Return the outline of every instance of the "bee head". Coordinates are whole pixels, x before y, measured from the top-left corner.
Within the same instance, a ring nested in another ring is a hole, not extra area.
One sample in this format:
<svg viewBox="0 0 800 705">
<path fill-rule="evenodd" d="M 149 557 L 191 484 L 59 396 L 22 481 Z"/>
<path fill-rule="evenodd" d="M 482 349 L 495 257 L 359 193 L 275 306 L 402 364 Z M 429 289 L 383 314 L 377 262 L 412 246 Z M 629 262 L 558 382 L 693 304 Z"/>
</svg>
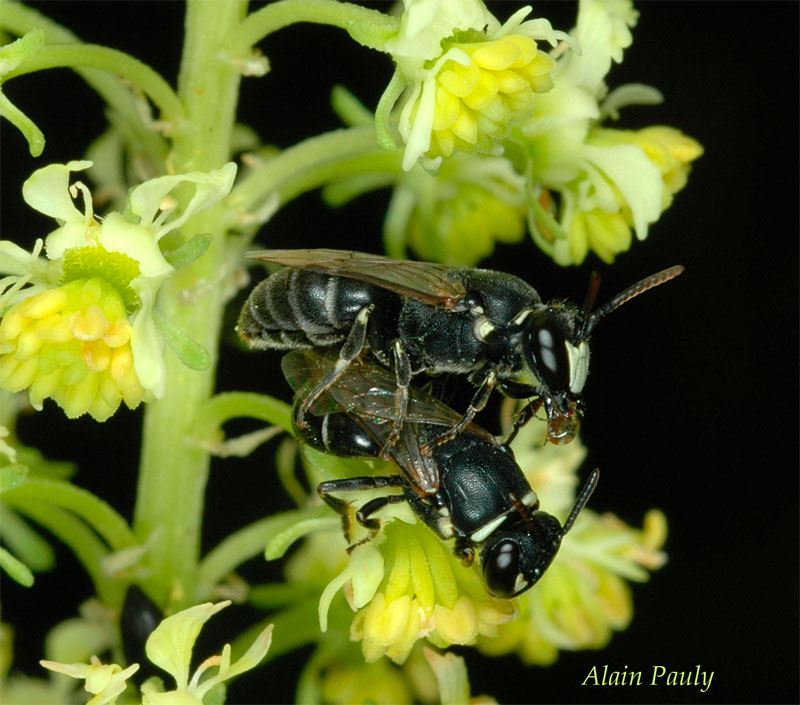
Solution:
<svg viewBox="0 0 800 705">
<path fill-rule="evenodd" d="M 510 525 L 505 524 L 486 539 L 481 554 L 483 577 L 488 591 L 496 597 L 509 598 L 514 597 L 528 590 L 541 578 L 556 556 L 563 538 L 572 527 L 580 512 L 590 499 L 599 479 L 599 471 L 595 469 L 580 492 L 573 508 L 563 527 L 555 517 L 541 510 L 520 516 Z"/>
</svg>

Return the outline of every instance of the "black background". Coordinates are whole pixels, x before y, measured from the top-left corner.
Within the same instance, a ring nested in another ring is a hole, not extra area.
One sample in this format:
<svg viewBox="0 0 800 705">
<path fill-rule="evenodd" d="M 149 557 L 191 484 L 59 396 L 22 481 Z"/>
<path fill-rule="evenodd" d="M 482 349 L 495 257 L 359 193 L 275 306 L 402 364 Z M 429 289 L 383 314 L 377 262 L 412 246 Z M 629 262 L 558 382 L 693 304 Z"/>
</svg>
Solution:
<svg viewBox="0 0 800 705">
<path fill-rule="evenodd" d="M 604 476 L 591 506 L 614 511 L 633 524 L 653 505 L 664 509 L 670 521 L 669 563 L 646 584 L 634 587 L 634 623 L 600 652 L 564 653 L 554 667 L 525 669 L 515 657 L 487 661 L 468 651 L 473 693 L 489 692 L 503 702 L 797 702 L 798 547 L 797 378 L 797 122 L 797 3 L 658 3 L 640 3 L 641 18 L 624 62 L 609 75 L 611 87 L 635 80 L 657 86 L 667 98 L 662 106 L 625 110 L 622 127 L 671 124 L 699 140 L 706 148 L 686 187 L 644 241 L 609 267 L 591 259 L 579 269 L 559 270 L 530 243 L 502 248 L 483 265 L 510 271 L 533 283 L 545 298 L 558 295 L 580 300 L 592 267 L 604 274 L 601 300 L 649 273 L 677 262 L 687 266 L 684 277 L 615 313 L 593 336 L 592 374 L 585 394 L 589 410 L 582 437 L 589 449 L 588 466 L 601 466 Z M 392 70 L 387 58 L 353 44 L 341 30 L 306 26 L 281 31 L 262 45 L 274 69 L 266 78 L 244 80 L 239 118 L 279 147 L 339 125 L 328 104 L 327 87 L 346 83 L 366 104 L 373 107 Z M 13 81 L 3 90 L 42 127 L 48 141 L 43 158 L 32 160 L 15 129 L 2 125 L 2 235 L 26 244 L 52 230 L 52 222 L 28 209 L 19 198 L 21 182 L 42 164 L 78 158 L 103 126 L 101 103 L 71 72 L 53 70 Z M 100 493 L 128 517 L 132 511 L 141 412 L 122 412 L 103 426 L 84 420 L 69 423 L 49 405 L 43 413 L 19 420 L 23 441 L 45 448 L 53 458 L 79 460 L 78 482 Z M 142 58 L 174 82 L 179 59 L 183 6 L 176 2 L 31 2 L 88 41 L 105 43 Z M 339 211 L 325 209 L 316 192 L 302 197 L 277 214 L 258 239 L 269 246 L 334 246 L 378 252 L 386 192 L 365 196 Z M 60 552 L 58 571 L 39 576 L 32 594 L 5 580 L 3 618 L 17 625 L 17 667 L 35 673 L 46 625 L 71 616 L 89 589 L 88 580 L 67 552 Z M 210 481 L 205 546 L 210 547 L 233 529 L 289 503 L 266 469 L 273 449 L 269 446 L 248 459 L 216 464 Z M 692 670 L 696 664 L 715 674 L 711 690 L 703 695 L 693 688 L 592 688 L 579 686 L 593 664 L 647 671 L 653 665 Z M 223 352 L 219 389 L 255 389 L 285 396 L 276 354 L 247 355 L 227 339 Z M 239 680 L 230 701 L 290 702 L 303 651 Z M 539 2 L 535 11 L 565 30 L 574 24 L 575 4 Z M 247 576 L 260 581 L 275 575 L 274 569 L 255 561 Z M 503 21 L 518 5 L 498 2 L 491 9 Z"/>
</svg>

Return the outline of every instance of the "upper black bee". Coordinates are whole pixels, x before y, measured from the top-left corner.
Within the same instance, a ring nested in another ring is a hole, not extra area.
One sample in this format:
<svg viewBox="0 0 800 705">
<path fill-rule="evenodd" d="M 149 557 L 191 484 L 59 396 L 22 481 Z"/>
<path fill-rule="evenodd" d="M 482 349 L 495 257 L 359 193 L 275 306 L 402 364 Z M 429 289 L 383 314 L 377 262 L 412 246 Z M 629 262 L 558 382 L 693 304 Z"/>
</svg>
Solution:
<svg viewBox="0 0 800 705">
<path fill-rule="evenodd" d="M 386 448 L 398 440 L 408 403 L 410 379 L 418 373 L 466 375 L 477 389 L 465 414 L 431 444 L 445 443 L 461 433 L 487 401 L 495 385 L 511 398 L 534 398 L 520 414 L 514 431 L 543 405 L 548 419 L 548 440 L 558 444 L 570 442 L 577 434 L 583 413 L 582 392 L 589 370 L 589 337 L 600 319 L 630 299 L 681 274 L 683 267 L 677 266 L 661 271 L 628 288 L 592 313 L 597 280 L 582 308 L 564 301 L 543 302 L 537 292 L 522 280 L 507 273 L 391 259 L 363 253 L 325 249 L 253 251 L 248 258 L 287 265 L 255 287 L 243 307 L 238 324 L 239 335 L 252 347 L 286 349 L 321 348 L 340 345 L 339 359 L 329 373 L 308 394 L 298 412 L 298 425 L 304 426 L 304 416 L 317 397 L 332 385 L 367 345 L 379 362 L 395 371 L 395 417 Z"/>
<path fill-rule="evenodd" d="M 444 429 L 459 421 L 460 415 L 420 389 L 412 388 L 398 442 L 389 447 L 389 453 L 403 474 L 358 477 L 322 482 L 317 489 L 321 497 L 345 518 L 349 505 L 333 494 L 350 491 L 391 487 L 401 487 L 402 493 L 378 497 L 367 502 L 355 513 L 359 523 L 376 532 L 380 523 L 370 516 L 389 503 L 408 502 L 415 513 L 443 539 L 455 538 L 454 552 L 468 565 L 473 561 L 476 549 L 480 549 L 483 577 L 488 590 L 497 597 L 512 597 L 530 588 L 541 577 L 554 558 L 564 537 L 597 484 L 598 470 L 593 472 L 563 527 L 555 517 L 539 509 L 539 500 L 507 447 L 496 445 L 491 434 L 470 422 L 463 434 L 443 444 L 434 444 L 430 453 L 422 452 L 422 445 L 436 439 Z M 376 457 L 382 452 L 397 416 L 394 401 L 395 378 L 387 369 L 357 359 L 312 404 L 303 426 L 294 425 L 298 435 L 315 448 L 338 455 Z M 294 351 L 286 355 L 282 363 L 285 376 L 295 390 L 295 419 L 308 391 L 333 370 L 336 359 L 311 351 Z"/>
</svg>

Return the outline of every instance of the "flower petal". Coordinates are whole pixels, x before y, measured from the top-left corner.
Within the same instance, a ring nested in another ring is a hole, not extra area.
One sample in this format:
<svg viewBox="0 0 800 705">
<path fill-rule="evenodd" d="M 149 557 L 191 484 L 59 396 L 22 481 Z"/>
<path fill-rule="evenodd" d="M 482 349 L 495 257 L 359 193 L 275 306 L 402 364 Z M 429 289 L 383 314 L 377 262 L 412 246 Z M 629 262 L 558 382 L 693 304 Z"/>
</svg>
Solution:
<svg viewBox="0 0 800 705">
<path fill-rule="evenodd" d="M 172 675 L 175 679 L 179 689 L 188 687 L 190 666 L 194 644 L 205 622 L 213 615 L 231 604 L 230 601 L 224 601 L 216 604 L 208 603 L 197 605 L 181 611 L 164 619 L 152 633 L 146 643 L 146 653 L 149 660 Z"/>
<path fill-rule="evenodd" d="M 156 239 L 181 226 L 194 214 L 211 206 L 228 194 L 233 184 L 237 168 L 233 162 L 229 162 L 219 169 L 206 172 L 192 172 L 184 174 L 163 176 L 145 182 L 132 190 L 129 197 L 130 211 L 141 219 L 140 224 L 146 225 L 157 224 L 157 230 L 155 235 Z M 195 192 L 179 217 L 170 220 L 169 215 L 161 211 L 162 203 L 167 195 L 182 183 L 195 184 Z"/>
<path fill-rule="evenodd" d="M 27 204 L 38 211 L 63 222 L 78 221 L 85 222 L 84 214 L 76 208 L 69 191 L 69 172 L 88 169 L 93 163 L 89 161 L 71 161 L 66 164 L 51 164 L 35 171 L 23 184 L 23 197 Z"/>
</svg>

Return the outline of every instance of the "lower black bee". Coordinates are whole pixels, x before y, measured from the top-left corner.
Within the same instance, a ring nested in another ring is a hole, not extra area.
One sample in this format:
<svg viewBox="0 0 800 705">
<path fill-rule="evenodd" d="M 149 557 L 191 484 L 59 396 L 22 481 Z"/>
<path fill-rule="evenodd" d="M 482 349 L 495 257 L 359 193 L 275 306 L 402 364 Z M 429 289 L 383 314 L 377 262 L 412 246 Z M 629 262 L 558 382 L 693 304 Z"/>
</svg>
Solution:
<svg viewBox="0 0 800 705">
<path fill-rule="evenodd" d="M 539 508 L 539 501 L 509 449 L 496 444 L 490 433 L 471 423 L 462 434 L 442 444 L 434 445 L 428 454 L 421 449 L 460 419 L 459 414 L 422 390 L 412 388 L 398 440 L 388 452 L 403 474 L 346 478 L 321 483 L 317 490 L 326 503 L 345 517 L 350 505 L 334 495 L 344 492 L 391 487 L 401 488 L 403 494 L 391 494 L 370 500 L 356 511 L 357 521 L 374 532 L 379 529 L 379 522 L 371 516 L 389 503 L 408 502 L 415 514 L 443 539 L 455 539 L 454 553 L 468 566 L 479 549 L 484 580 L 488 590 L 497 597 L 513 597 L 527 590 L 539 580 L 557 553 L 564 535 L 568 532 L 596 486 L 599 474 L 596 469 L 580 494 L 563 528 L 557 519 Z M 294 424 L 298 435 L 313 447 L 336 455 L 377 457 L 383 451 L 397 415 L 394 400 L 395 377 L 386 369 L 357 359 L 311 405 L 304 425 Z M 285 376 L 296 392 L 295 417 L 303 405 L 306 392 L 331 374 L 337 359 L 310 351 L 287 353 L 282 363 Z"/>
<path fill-rule="evenodd" d="M 305 425 L 305 415 L 318 397 L 344 374 L 349 364 L 367 347 L 380 363 L 395 372 L 394 416 L 385 451 L 398 440 L 409 401 L 409 387 L 412 377 L 420 373 L 465 375 L 476 390 L 467 411 L 437 438 L 426 441 L 427 447 L 454 439 L 484 407 L 495 385 L 509 397 L 532 400 L 519 416 L 514 431 L 542 406 L 548 417 L 548 440 L 558 444 L 570 442 L 577 434 L 583 414 L 582 394 L 589 368 L 589 337 L 600 319 L 630 299 L 679 275 L 684 269 L 678 265 L 643 279 L 592 313 L 597 279 L 583 307 L 557 300 L 545 303 L 531 286 L 512 275 L 495 271 L 398 260 L 350 251 L 302 249 L 253 252 L 248 257 L 287 266 L 256 285 L 243 307 L 237 327 L 241 337 L 253 348 L 298 349 L 339 347 L 339 359 L 308 393 L 298 411 L 298 426 Z"/>
</svg>

